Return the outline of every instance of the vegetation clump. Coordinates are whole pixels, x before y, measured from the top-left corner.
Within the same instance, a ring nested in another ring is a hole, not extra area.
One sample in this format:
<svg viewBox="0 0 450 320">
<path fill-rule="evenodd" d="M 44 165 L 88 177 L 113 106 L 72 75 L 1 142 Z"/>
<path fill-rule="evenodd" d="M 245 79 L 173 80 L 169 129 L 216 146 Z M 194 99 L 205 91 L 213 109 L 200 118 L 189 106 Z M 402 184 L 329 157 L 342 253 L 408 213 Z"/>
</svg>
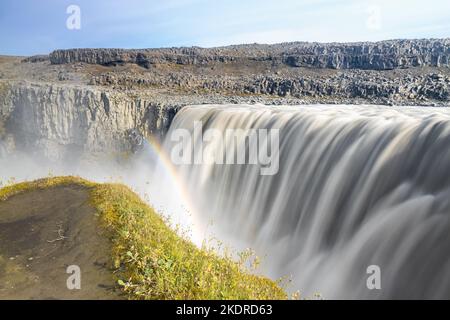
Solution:
<svg viewBox="0 0 450 320">
<path fill-rule="evenodd" d="M 120 184 L 97 184 L 75 177 L 56 177 L 9 185 L 0 190 L 0 200 L 4 200 L 13 195 L 26 191 L 64 185 L 76 185 L 87 188 L 90 193 L 90 202 L 97 210 L 99 225 L 104 228 L 112 244 L 111 260 L 117 282 L 130 299 L 287 299 L 286 293 L 274 282 L 264 277 L 252 274 L 244 266 L 242 262 L 236 262 L 228 256 L 219 256 L 214 249 L 206 248 L 199 248 L 173 230 L 165 223 L 164 219 L 127 187 Z"/>
</svg>

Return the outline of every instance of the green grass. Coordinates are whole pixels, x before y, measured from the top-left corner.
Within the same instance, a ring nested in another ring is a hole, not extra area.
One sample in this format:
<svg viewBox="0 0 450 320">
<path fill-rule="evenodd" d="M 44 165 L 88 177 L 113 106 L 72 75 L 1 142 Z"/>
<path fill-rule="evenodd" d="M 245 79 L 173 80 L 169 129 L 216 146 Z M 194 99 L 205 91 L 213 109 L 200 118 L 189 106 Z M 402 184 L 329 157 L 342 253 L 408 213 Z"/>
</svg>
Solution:
<svg viewBox="0 0 450 320">
<path fill-rule="evenodd" d="M 11 196 L 25 191 L 61 185 L 71 185 L 75 184 L 85 186 L 90 192 L 92 205 L 97 209 L 100 225 L 104 228 L 112 243 L 111 260 L 118 285 L 126 292 L 131 299 L 287 299 L 287 294 L 274 282 L 264 277 L 251 274 L 242 261 L 236 262 L 228 256 L 219 256 L 213 249 L 207 248 L 200 249 L 168 227 L 163 218 L 144 202 L 126 186 L 119 184 L 98 184 L 74 177 L 57 177 L 15 184 L 0 189 L 0 199 L 6 199 Z"/>
</svg>

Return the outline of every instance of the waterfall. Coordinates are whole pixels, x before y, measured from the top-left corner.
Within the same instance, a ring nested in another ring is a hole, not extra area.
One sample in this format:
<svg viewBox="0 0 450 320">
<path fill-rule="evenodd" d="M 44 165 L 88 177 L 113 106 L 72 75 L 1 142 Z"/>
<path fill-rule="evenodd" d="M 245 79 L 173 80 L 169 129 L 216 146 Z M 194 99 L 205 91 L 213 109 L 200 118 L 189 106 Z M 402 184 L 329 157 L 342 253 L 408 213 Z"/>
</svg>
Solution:
<svg viewBox="0 0 450 320">
<path fill-rule="evenodd" d="M 6 156 L 6 149 L 3 145 L 3 143 L 0 139 L 0 159 Z"/>
<path fill-rule="evenodd" d="M 228 129 L 241 129 L 241 134 L 253 129 L 279 130 L 279 171 L 272 175 L 261 175 L 260 164 L 217 164 L 213 163 L 179 164 L 177 169 L 188 190 L 205 233 L 209 231 L 239 248 L 251 247 L 263 258 L 262 271 L 274 278 L 289 276 L 292 280 L 288 290 L 299 291 L 306 296 L 319 292 L 325 299 L 432 298 L 450 298 L 450 110 L 445 108 L 363 106 L 309 106 L 287 107 L 282 106 L 208 105 L 185 107 L 176 114 L 163 146 L 169 154 L 176 144 L 171 137 L 176 129 L 185 129 L 194 135 L 194 122 L 201 122 L 203 130 L 212 129 L 224 132 Z M 369 276 L 367 269 L 371 265 L 380 266 L 381 289 L 369 290 L 366 283 Z M 210 144 L 209 153 L 230 152 L 230 140 L 222 144 Z M 200 143 L 200 136 L 193 141 L 193 145 Z M 248 143 L 243 146 L 249 152 Z"/>
</svg>

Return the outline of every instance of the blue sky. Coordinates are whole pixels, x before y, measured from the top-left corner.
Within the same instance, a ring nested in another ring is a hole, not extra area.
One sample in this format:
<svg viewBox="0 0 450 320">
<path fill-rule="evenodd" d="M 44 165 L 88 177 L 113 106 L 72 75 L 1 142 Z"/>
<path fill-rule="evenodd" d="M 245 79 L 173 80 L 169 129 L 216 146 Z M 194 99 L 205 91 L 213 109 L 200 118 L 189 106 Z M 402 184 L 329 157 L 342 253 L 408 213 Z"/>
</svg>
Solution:
<svg viewBox="0 0 450 320">
<path fill-rule="evenodd" d="M 317 41 L 322 42 L 345 41 L 371 41 L 400 38 L 450 37 L 450 0 L 444 0 L 241 0 L 74 0 L 0 0 L 0 54 L 23 55 L 46 53 L 58 48 L 91 47 L 107 47 L 140 48 L 196 45 L 205 47 L 245 43 L 274 43 L 288 41 Z M 80 9 L 81 29 L 71 30 L 66 27 L 66 22 L 70 15 L 65 12 L 70 5 L 77 5 Z"/>
</svg>

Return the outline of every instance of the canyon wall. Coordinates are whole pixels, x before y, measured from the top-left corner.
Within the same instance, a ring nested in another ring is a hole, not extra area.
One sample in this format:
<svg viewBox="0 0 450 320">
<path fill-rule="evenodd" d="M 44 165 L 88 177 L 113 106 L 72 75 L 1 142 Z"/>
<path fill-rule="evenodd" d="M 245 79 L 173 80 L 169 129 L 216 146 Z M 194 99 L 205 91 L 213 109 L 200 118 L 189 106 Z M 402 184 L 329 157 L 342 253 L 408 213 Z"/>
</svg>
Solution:
<svg viewBox="0 0 450 320">
<path fill-rule="evenodd" d="M 74 49 L 53 51 L 50 55 L 50 61 L 54 64 L 60 64 L 82 62 L 93 64 L 110 65 L 121 63 L 134 63 L 148 68 L 152 64 L 168 63 L 187 64 L 207 64 L 211 62 L 220 62 L 224 63 L 252 61 L 271 61 L 276 65 L 283 64 L 293 67 L 300 67 L 344 69 L 389 70 L 399 68 L 426 66 L 440 67 L 450 65 L 450 39 L 423 39 L 421 40 L 393 40 L 377 42 L 345 43 L 312 43 L 298 42 L 269 45 L 254 44 L 212 48 L 174 48 L 130 50 L 122 49 Z"/>
<path fill-rule="evenodd" d="M 80 86 L 68 86 L 57 84 L 35 84 L 23 82 L 24 83 L 0 83 L 1 94 L 0 99 L 0 140 L 2 140 L 2 152 L 23 151 L 32 152 L 50 159 L 60 159 L 77 157 L 87 153 L 92 154 L 106 152 L 117 153 L 130 151 L 133 147 L 129 137 L 129 132 L 134 129 L 144 136 L 153 136 L 159 139 L 168 128 L 171 120 L 175 113 L 176 106 L 156 104 L 138 97 L 133 98 L 119 92 L 102 91 L 95 88 Z"/>
</svg>

